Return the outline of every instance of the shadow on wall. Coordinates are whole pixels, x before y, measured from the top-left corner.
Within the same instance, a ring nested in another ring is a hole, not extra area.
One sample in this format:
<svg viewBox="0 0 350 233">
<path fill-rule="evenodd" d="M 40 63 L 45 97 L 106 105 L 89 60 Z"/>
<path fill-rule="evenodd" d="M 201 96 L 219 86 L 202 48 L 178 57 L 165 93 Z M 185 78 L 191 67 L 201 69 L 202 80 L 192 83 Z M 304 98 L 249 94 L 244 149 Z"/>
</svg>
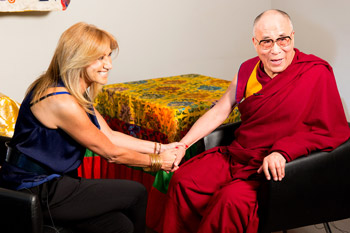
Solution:
<svg viewBox="0 0 350 233">
<path fill-rule="evenodd" d="M 0 12 L 0 17 L 8 17 L 19 16 L 24 17 L 28 16 L 37 17 L 42 17 L 47 15 L 51 12 L 49 11 L 27 11 L 23 12 Z"/>
<path fill-rule="evenodd" d="M 345 114 L 348 122 L 350 122 L 350 115 L 349 110 L 344 99 L 345 98 L 341 98 L 342 103 L 344 108 Z"/>
<path fill-rule="evenodd" d="M 337 45 L 335 37 L 333 33 L 329 31 L 326 26 L 319 22 L 315 21 L 311 21 L 303 16 L 293 12 L 292 19 L 295 32 L 295 47 L 299 49 L 305 53 L 310 53 L 315 55 L 327 61 L 333 66 L 336 59 L 337 53 Z M 350 121 L 350 114 L 348 106 L 350 103 L 343 98 L 341 98 L 347 120 Z"/>
<path fill-rule="evenodd" d="M 336 41 L 334 37 L 331 32 L 327 31 L 327 28 L 322 26 L 319 22 L 313 22 L 306 18 L 302 15 L 296 14 L 292 14 L 292 19 L 295 32 L 295 47 L 299 49 L 303 52 L 309 54 L 313 54 L 327 61 L 331 64 L 335 61 L 336 53 Z"/>
</svg>

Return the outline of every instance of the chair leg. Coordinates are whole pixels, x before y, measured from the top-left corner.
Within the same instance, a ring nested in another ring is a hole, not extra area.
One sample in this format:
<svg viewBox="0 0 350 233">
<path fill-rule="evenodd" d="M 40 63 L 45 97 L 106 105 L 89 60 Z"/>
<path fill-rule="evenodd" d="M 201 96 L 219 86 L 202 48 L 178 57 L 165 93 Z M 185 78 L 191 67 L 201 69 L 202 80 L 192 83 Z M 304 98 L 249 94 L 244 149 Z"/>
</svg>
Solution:
<svg viewBox="0 0 350 233">
<path fill-rule="evenodd" d="M 327 233 L 332 233 L 331 229 L 328 223 L 329 222 L 324 222 L 326 223 L 323 223 L 325 230 Z"/>
</svg>

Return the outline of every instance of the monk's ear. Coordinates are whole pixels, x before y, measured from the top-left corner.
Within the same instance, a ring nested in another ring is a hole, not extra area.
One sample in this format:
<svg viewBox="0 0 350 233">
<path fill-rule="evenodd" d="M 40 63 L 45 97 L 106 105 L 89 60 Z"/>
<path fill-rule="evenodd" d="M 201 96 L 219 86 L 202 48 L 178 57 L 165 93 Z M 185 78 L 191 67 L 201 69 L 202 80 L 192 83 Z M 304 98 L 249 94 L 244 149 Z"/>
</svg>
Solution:
<svg viewBox="0 0 350 233">
<path fill-rule="evenodd" d="M 257 51 L 258 41 L 254 38 L 256 37 L 252 37 L 252 41 L 255 48 Z"/>
</svg>

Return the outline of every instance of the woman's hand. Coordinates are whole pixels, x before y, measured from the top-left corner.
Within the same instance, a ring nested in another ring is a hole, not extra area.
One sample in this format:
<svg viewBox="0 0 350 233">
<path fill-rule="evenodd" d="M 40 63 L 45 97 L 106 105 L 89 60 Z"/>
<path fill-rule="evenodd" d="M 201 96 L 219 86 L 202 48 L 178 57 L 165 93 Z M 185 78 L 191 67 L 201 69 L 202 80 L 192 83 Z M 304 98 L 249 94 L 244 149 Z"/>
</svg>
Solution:
<svg viewBox="0 0 350 233">
<path fill-rule="evenodd" d="M 177 155 L 178 150 L 176 149 L 169 149 L 171 150 L 167 150 L 161 153 L 160 155 L 162 159 L 162 165 L 161 169 L 165 171 L 171 171 L 172 167 Z"/>
<path fill-rule="evenodd" d="M 175 148 L 176 150 L 175 155 L 176 153 L 176 157 L 172 167 L 171 172 L 172 172 L 176 171 L 179 167 L 179 164 L 184 156 L 186 151 L 186 144 L 181 142 L 172 142 L 174 143 L 166 144 L 162 144 L 162 147 L 160 148 L 166 148 L 166 151 L 169 148 L 173 149 Z"/>
<path fill-rule="evenodd" d="M 175 172 L 179 167 L 179 165 L 181 161 L 185 155 L 186 151 L 186 147 L 178 147 L 178 149 L 176 153 L 177 155 L 175 161 L 174 160 L 174 165 L 171 171 L 171 172 Z"/>
</svg>

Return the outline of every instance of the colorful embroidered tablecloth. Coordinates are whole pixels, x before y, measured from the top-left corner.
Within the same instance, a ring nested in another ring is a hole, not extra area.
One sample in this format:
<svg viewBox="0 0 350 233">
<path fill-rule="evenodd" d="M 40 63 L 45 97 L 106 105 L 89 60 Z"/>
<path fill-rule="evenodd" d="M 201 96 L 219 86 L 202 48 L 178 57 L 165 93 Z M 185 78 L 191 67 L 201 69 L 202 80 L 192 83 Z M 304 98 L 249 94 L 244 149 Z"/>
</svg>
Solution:
<svg viewBox="0 0 350 233">
<path fill-rule="evenodd" d="M 105 117 L 108 123 L 113 129 L 124 132 L 139 138 L 162 141 L 164 143 L 178 141 L 185 135 L 196 120 L 215 104 L 224 93 L 229 85 L 230 81 L 200 75 L 190 74 L 185 75 L 145 80 L 124 83 L 114 84 L 104 86 L 102 91 L 97 97 L 95 101 L 97 110 Z M 236 108 L 225 123 L 239 121 L 239 115 Z"/>
</svg>

